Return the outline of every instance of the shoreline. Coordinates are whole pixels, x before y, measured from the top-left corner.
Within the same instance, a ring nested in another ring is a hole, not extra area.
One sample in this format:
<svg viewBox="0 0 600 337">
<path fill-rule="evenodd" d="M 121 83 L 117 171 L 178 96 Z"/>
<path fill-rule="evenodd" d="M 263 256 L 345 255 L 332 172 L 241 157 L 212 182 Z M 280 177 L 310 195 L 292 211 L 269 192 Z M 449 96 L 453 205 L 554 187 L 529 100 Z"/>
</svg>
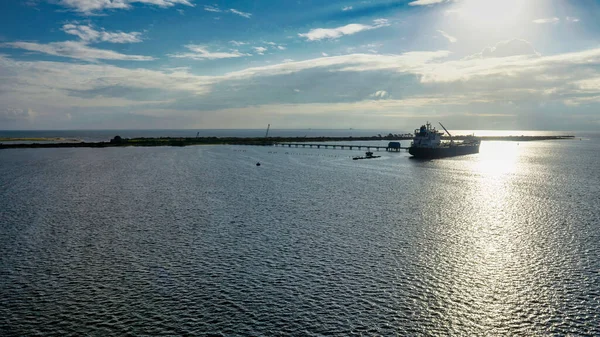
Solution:
<svg viewBox="0 0 600 337">
<path fill-rule="evenodd" d="M 392 137 L 388 136 L 382 137 L 377 136 L 367 137 L 254 137 L 177 137 L 141 138 L 122 138 L 118 136 L 107 142 L 87 142 L 55 138 L 27 138 L 27 141 L 49 141 L 53 143 L 3 143 L 1 142 L 25 141 L 25 138 L 0 138 L 0 149 L 35 148 L 100 148 L 111 147 L 144 146 L 148 147 L 157 146 L 177 146 L 208 145 L 244 145 L 271 146 L 277 143 L 329 142 L 344 141 L 391 141 L 410 140 L 414 137 L 406 135 L 397 135 Z M 574 135 L 558 135 L 554 136 L 483 136 L 474 138 L 483 141 L 532 141 L 551 140 L 574 139 Z M 451 137 L 441 137 L 445 139 L 462 140 L 474 137 L 463 135 Z M 55 142 L 58 141 L 68 141 L 66 142 Z"/>
<path fill-rule="evenodd" d="M 43 141 L 46 142 L 81 142 L 81 139 L 72 138 L 56 137 L 0 137 L 0 143 L 3 142 L 28 141 L 27 142 Z"/>
</svg>

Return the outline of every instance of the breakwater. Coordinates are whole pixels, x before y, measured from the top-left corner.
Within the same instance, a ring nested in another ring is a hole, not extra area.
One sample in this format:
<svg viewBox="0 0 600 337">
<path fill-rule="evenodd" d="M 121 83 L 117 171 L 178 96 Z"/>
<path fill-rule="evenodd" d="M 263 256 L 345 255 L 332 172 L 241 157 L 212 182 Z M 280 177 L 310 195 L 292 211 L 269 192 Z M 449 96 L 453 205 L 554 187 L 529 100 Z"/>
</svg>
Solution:
<svg viewBox="0 0 600 337">
<path fill-rule="evenodd" d="M 353 141 L 374 141 L 387 140 L 392 141 L 407 140 L 411 140 L 413 136 L 405 135 L 392 136 L 352 137 L 248 137 L 191 137 L 123 138 L 116 136 L 109 141 L 99 142 L 76 142 L 72 141 L 66 142 L 57 141 L 54 139 L 38 139 L 46 142 L 40 143 L 35 142 L 23 143 L 11 142 L 10 138 L 3 138 L 0 142 L 0 149 L 29 148 L 76 148 L 80 147 L 95 148 L 133 146 L 179 146 L 202 145 L 250 145 L 267 146 L 279 143 L 326 142 Z M 573 135 L 559 135 L 555 136 L 491 136 L 473 137 L 482 141 L 533 141 L 567 139 L 574 139 Z M 474 138 L 471 136 L 463 136 L 459 135 L 451 138 L 445 136 L 445 139 L 463 140 L 467 138 Z"/>
</svg>

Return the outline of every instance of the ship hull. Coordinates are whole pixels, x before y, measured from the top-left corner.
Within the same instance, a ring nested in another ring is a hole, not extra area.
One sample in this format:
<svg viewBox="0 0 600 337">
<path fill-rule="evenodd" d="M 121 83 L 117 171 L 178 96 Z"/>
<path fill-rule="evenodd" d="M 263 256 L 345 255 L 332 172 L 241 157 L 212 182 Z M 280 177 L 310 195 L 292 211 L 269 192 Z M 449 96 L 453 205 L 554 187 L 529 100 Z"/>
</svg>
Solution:
<svg viewBox="0 0 600 337">
<path fill-rule="evenodd" d="M 438 158 L 449 157 L 465 155 L 479 153 L 479 145 L 469 145 L 467 146 L 453 146 L 432 148 L 422 147 L 415 147 L 413 146 L 409 148 L 409 152 L 413 157 L 418 158 L 427 158 L 425 159 Z"/>
</svg>

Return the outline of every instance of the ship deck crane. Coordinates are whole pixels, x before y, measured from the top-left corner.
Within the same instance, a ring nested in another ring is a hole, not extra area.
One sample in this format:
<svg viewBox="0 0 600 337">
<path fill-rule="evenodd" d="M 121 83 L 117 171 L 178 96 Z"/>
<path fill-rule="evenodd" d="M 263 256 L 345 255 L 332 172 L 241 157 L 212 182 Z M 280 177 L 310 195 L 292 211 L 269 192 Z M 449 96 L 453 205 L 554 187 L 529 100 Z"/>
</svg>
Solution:
<svg viewBox="0 0 600 337">
<path fill-rule="evenodd" d="M 450 133 L 444 126 L 441 122 L 438 122 L 450 137 L 451 144 L 452 143 L 453 143 L 452 135 Z"/>
</svg>

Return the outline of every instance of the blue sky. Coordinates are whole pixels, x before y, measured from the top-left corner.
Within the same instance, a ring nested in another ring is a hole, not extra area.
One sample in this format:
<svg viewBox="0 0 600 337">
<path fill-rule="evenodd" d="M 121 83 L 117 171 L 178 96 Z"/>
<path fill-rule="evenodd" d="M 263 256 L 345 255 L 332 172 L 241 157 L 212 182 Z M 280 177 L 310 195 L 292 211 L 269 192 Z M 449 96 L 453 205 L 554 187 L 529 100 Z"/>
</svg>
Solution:
<svg viewBox="0 0 600 337">
<path fill-rule="evenodd" d="M 152 0 L 8 0 L 0 2 L 0 129 L 223 128 L 264 128 L 268 123 L 278 128 L 358 128 L 412 130 L 426 120 L 441 121 L 452 129 L 514 129 L 599 130 L 600 119 L 600 0 L 472 0 L 244 1 Z"/>
</svg>

